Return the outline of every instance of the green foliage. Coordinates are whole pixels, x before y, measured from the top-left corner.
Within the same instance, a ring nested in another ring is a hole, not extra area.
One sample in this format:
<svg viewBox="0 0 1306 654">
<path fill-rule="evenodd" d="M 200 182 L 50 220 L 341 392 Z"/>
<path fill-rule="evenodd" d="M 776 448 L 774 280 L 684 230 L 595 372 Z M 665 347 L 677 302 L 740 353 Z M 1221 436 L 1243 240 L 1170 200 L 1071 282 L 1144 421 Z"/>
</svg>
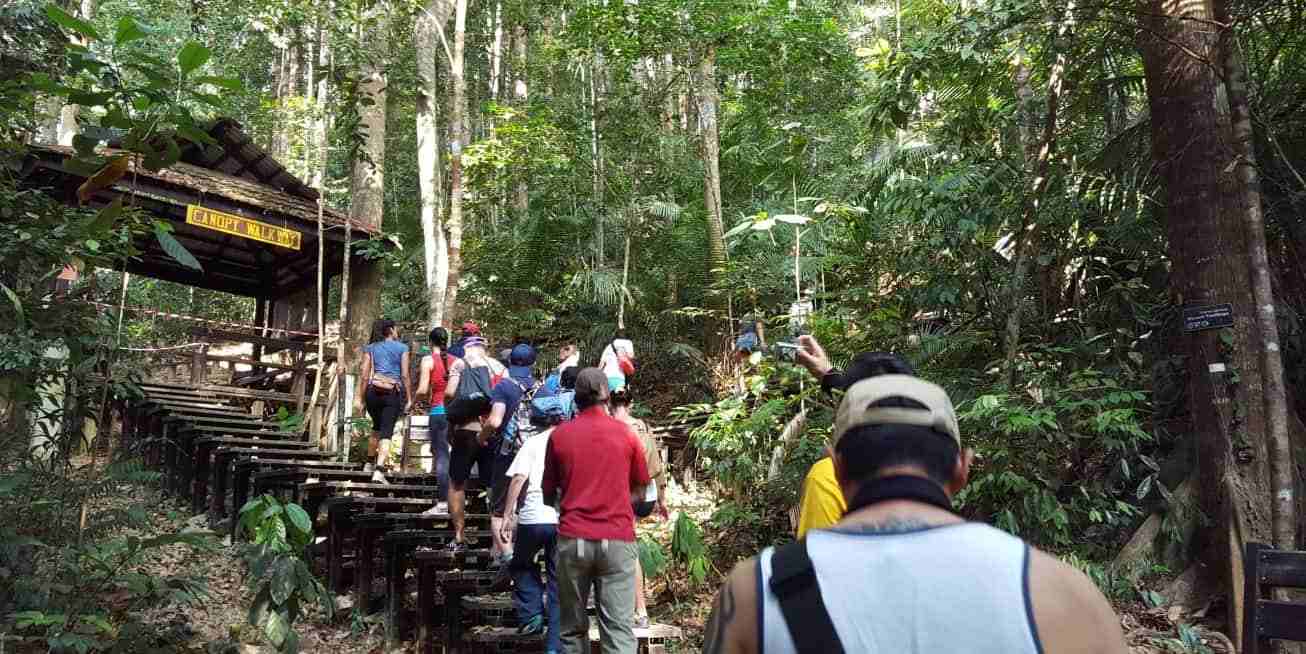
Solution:
<svg viewBox="0 0 1306 654">
<path fill-rule="evenodd" d="M 279 431 L 300 432 L 306 429 L 306 422 L 307 418 L 306 414 L 302 412 L 292 413 L 284 406 L 280 406 L 272 419 L 277 423 Z"/>
<path fill-rule="evenodd" d="M 673 560 L 685 570 L 695 585 L 704 584 L 712 565 L 709 559 L 706 545 L 701 527 L 683 511 L 678 516 L 674 525 L 671 548 Z"/>
<path fill-rule="evenodd" d="M 1065 548 L 1082 543 L 1085 534 L 1106 529 L 1109 533 L 1131 526 L 1142 512 L 1137 503 L 1149 494 L 1159 467 L 1146 453 L 1154 447 L 1152 435 L 1144 429 L 1147 394 L 1126 388 L 1114 377 L 1090 367 L 1071 371 L 1068 375 L 1058 370 L 1057 352 L 1043 351 L 1033 353 L 1029 383 L 1022 394 L 983 394 L 961 408 L 959 418 L 965 433 L 975 435 L 968 443 L 975 448 L 980 462 L 958 500 L 967 510 L 991 516 L 997 526 L 1049 547 Z"/>
<path fill-rule="evenodd" d="M 313 575 L 305 559 L 307 548 L 312 544 L 313 532 L 311 519 L 301 506 L 293 503 L 282 503 L 270 494 L 250 500 L 239 512 L 240 528 L 251 539 L 244 551 L 251 591 L 254 595 L 249 613 L 249 624 L 261 628 L 269 643 L 282 652 L 298 652 L 299 637 L 293 626 L 315 603 L 326 617 L 333 616 L 335 607 L 333 597 Z"/>
<path fill-rule="evenodd" d="M 651 579 L 661 576 L 666 569 L 669 562 L 667 556 L 659 542 L 649 536 L 641 536 L 637 541 L 638 554 L 643 573 L 646 578 Z"/>
<path fill-rule="evenodd" d="M 55 467 L 27 465 L 0 472 L 0 553 L 0 567 L 8 572 L 0 582 L 0 588 L 18 609 L 0 620 L 0 628 L 41 640 L 53 651 L 106 652 L 144 651 L 131 645 L 168 641 L 168 636 L 139 621 L 139 613 L 147 608 L 172 605 L 195 606 L 207 597 L 206 580 L 184 572 L 161 575 L 141 572 L 142 564 L 162 550 L 178 544 L 203 551 L 215 547 L 211 532 L 185 532 L 144 538 L 129 534 L 147 524 L 143 505 L 94 511 L 79 529 L 79 507 L 120 497 L 125 487 L 146 485 L 158 479 L 157 473 L 146 471 L 135 461 L 121 461 L 109 466 L 95 480 L 88 480 Z"/>
</svg>

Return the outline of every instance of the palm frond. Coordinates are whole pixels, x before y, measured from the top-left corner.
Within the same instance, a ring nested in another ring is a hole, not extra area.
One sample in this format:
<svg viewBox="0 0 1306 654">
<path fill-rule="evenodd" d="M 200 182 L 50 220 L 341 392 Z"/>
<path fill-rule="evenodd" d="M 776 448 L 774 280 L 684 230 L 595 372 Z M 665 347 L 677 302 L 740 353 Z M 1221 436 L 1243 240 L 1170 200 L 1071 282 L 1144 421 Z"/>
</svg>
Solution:
<svg viewBox="0 0 1306 654">
<path fill-rule="evenodd" d="M 624 292 L 629 307 L 634 305 L 634 298 L 621 284 L 620 272 L 602 269 L 586 269 L 573 274 L 570 283 L 572 291 L 591 300 L 594 304 L 605 307 L 617 307 Z"/>
</svg>

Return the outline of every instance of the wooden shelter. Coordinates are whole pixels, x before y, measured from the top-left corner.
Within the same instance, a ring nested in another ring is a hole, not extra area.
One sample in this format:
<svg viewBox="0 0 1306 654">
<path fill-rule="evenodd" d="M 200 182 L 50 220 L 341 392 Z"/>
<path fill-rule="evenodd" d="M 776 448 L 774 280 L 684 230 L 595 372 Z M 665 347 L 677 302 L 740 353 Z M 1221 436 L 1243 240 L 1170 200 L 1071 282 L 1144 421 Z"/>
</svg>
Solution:
<svg viewBox="0 0 1306 654">
<path fill-rule="evenodd" d="M 120 197 L 124 205 L 142 209 L 172 225 L 172 234 L 199 262 L 203 272 L 186 267 L 167 253 L 153 235 L 144 235 L 137 245 L 142 254 L 126 263 L 127 272 L 258 299 L 257 324 L 267 315 L 271 327 L 309 332 L 317 331 L 316 298 L 318 247 L 318 194 L 252 141 L 235 120 L 219 119 L 206 131 L 217 143 L 202 144 L 180 139 L 181 161 L 159 171 L 150 171 L 134 156 L 127 173 L 113 185 L 97 191 L 87 204 L 92 207 L 105 206 Z M 33 144 L 22 172 L 26 185 L 43 189 L 70 204 L 78 204 L 77 190 L 88 176 L 68 164 L 77 155 L 72 147 Z M 352 228 L 354 241 L 376 236 L 377 230 L 334 209 L 323 207 L 325 254 L 324 279 L 340 270 L 345 254 L 346 224 Z M 109 157 L 124 151 L 109 147 L 98 152 Z"/>
</svg>

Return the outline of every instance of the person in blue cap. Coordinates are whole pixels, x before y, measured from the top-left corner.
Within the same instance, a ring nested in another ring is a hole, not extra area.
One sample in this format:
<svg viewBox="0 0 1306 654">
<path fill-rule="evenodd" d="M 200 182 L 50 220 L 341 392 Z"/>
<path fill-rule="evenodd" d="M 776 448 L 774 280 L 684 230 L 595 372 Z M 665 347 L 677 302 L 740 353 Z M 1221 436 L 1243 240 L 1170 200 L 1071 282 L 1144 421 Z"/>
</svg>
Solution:
<svg viewBox="0 0 1306 654">
<path fill-rule="evenodd" d="M 538 385 L 533 375 L 532 368 L 536 360 L 536 350 L 528 344 L 517 344 L 510 352 L 507 376 L 495 385 L 490 393 L 491 411 L 483 422 L 479 440 L 482 447 L 494 447 L 496 452 L 492 475 L 487 478 L 487 484 L 491 484 L 491 521 L 493 541 L 492 553 L 498 563 L 505 568 L 512 555 L 512 543 L 503 537 L 502 526 L 508 483 L 506 472 L 511 465 L 525 435 L 523 431 L 530 428 L 519 420 L 521 407 L 527 406 Z M 527 410 L 526 421 L 530 423 Z"/>
</svg>

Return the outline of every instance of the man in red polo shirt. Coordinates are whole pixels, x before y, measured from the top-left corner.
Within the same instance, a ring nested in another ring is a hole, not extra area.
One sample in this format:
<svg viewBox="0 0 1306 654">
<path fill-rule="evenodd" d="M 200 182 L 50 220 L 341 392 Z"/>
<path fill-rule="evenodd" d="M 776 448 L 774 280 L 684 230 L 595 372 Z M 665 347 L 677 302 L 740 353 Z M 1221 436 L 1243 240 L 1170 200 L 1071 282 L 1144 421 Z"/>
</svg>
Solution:
<svg viewBox="0 0 1306 654">
<path fill-rule="evenodd" d="M 637 555 L 631 492 L 650 483 L 643 452 L 625 424 L 607 415 L 608 379 L 598 368 L 585 368 L 577 375 L 575 401 L 579 416 L 555 428 L 547 446 L 542 486 L 545 502 L 552 504 L 559 500 L 560 517 L 557 560 L 562 647 L 568 654 L 586 654 L 590 651 L 586 607 L 592 586 L 599 590 L 596 602 L 603 654 L 634 654 L 638 648 L 633 629 L 635 578 Z"/>
</svg>

